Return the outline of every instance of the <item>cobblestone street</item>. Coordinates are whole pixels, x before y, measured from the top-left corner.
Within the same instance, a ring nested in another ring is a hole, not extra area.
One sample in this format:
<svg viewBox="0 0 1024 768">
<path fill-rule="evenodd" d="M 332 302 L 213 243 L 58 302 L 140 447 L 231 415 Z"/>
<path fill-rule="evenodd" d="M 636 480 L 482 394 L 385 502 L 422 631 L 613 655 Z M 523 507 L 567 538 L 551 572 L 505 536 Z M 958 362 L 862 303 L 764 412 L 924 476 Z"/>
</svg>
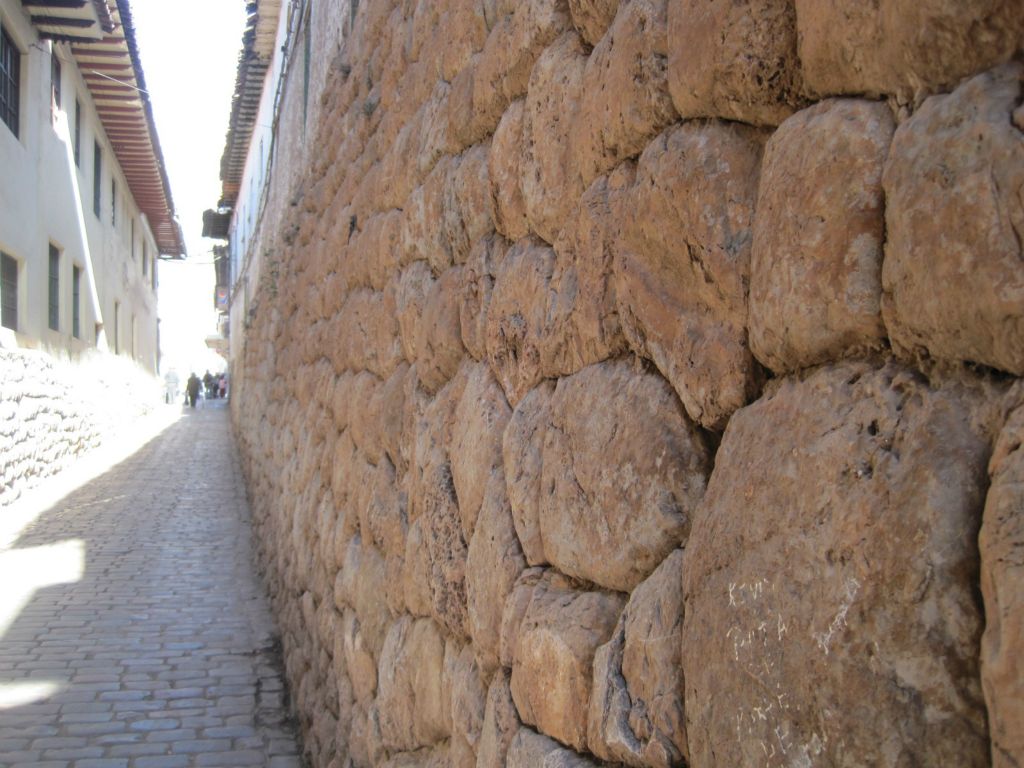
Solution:
<svg viewBox="0 0 1024 768">
<path fill-rule="evenodd" d="M 0 766 L 48 768 L 176 768 L 188 766 L 301 766 L 293 730 L 288 718 L 274 629 L 262 586 L 254 570 L 246 498 L 224 403 L 214 403 L 184 414 L 136 453 L 59 500 L 7 542 L 0 538 Z"/>
</svg>

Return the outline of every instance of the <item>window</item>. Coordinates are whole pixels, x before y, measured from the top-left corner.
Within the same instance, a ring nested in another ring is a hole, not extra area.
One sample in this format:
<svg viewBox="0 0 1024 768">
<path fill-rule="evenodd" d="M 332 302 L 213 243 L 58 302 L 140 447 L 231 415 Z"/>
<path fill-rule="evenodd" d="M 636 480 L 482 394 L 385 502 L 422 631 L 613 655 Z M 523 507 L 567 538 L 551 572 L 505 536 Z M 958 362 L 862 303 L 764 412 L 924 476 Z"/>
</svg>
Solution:
<svg viewBox="0 0 1024 768">
<path fill-rule="evenodd" d="M 132 217 L 131 222 L 130 232 L 131 242 L 130 251 L 132 260 L 134 261 L 136 257 L 136 247 L 135 224 L 135 219 Z"/>
<path fill-rule="evenodd" d="M 112 225 L 116 227 L 117 221 L 117 187 L 116 182 L 112 177 L 111 184 L 111 205 L 112 217 L 111 219 Z"/>
<path fill-rule="evenodd" d="M 157 291 L 157 258 L 153 259 L 151 274 L 151 286 L 153 291 Z"/>
<path fill-rule="evenodd" d="M 81 325 L 80 321 L 81 305 L 81 279 L 82 269 L 75 265 L 73 268 L 72 293 L 72 334 L 74 338 L 81 338 Z"/>
<path fill-rule="evenodd" d="M 60 282 L 59 276 L 60 268 L 60 251 L 51 243 L 49 249 L 48 284 L 48 306 L 49 328 L 55 331 L 59 331 Z"/>
<path fill-rule="evenodd" d="M 144 241 L 143 246 L 142 273 L 145 277 L 148 273 L 149 260 L 148 253 L 148 249 L 146 244 Z"/>
<path fill-rule="evenodd" d="M 62 69 L 55 44 L 51 51 L 51 96 L 54 107 L 59 111 L 62 106 L 61 82 Z"/>
<path fill-rule="evenodd" d="M 13 330 L 17 330 L 18 310 L 18 276 L 19 266 L 17 261 L 12 257 L 4 253 L 0 253 L 0 325 Z"/>
<path fill-rule="evenodd" d="M 20 53 L 4 29 L 0 26 L 0 118 L 10 129 L 17 138 L 19 134 L 20 110 Z"/>
<path fill-rule="evenodd" d="M 101 200 L 101 195 L 102 189 L 101 184 L 102 180 L 101 176 L 102 170 L 102 151 L 98 142 L 94 142 L 94 163 L 93 196 L 93 204 L 94 214 L 98 217 L 100 216 Z"/>
<path fill-rule="evenodd" d="M 73 142 L 74 158 L 76 166 L 81 167 L 81 103 L 77 98 L 75 101 L 75 118 Z"/>
<path fill-rule="evenodd" d="M 115 354 L 120 354 L 119 323 L 120 303 L 115 301 L 114 303 L 113 320 L 113 332 L 114 350 Z"/>
</svg>

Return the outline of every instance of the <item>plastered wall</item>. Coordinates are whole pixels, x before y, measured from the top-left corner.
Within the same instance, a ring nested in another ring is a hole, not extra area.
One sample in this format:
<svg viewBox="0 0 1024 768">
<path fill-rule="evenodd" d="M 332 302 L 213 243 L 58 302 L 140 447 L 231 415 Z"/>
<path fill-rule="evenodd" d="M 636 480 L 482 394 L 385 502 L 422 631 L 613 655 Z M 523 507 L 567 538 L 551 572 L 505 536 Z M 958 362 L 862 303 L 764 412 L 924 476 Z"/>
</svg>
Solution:
<svg viewBox="0 0 1024 768">
<path fill-rule="evenodd" d="M 261 265 L 243 324 L 234 324 L 233 404 L 263 560 L 283 635 L 289 681 L 313 766 L 393 766 L 1014 766 L 1024 762 L 1024 452 L 1024 251 L 1024 65 L 1018 61 L 1024 14 L 1016 1 L 902 3 L 656 0 L 364 0 L 342 40 L 318 39 L 329 66 L 302 169 L 289 168 L 257 235 Z"/>
</svg>

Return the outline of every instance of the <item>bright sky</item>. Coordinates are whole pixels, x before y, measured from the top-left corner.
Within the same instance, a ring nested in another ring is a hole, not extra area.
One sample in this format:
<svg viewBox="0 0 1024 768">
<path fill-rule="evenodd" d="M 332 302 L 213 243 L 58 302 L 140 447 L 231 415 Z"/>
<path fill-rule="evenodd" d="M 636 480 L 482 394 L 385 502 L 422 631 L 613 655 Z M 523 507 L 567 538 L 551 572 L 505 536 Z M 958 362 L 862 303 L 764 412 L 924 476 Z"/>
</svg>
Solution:
<svg viewBox="0 0 1024 768">
<path fill-rule="evenodd" d="M 190 370 L 220 369 L 226 362 L 205 347 L 205 337 L 216 332 L 217 314 L 213 307 L 214 278 L 212 248 L 217 242 L 202 238 L 202 211 L 216 206 L 221 194 L 219 174 L 245 20 L 245 0 L 130 0 L 139 51 L 176 210 L 184 231 L 189 258 L 184 262 L 161 262 L 159 274 L 159 307 L 162 359 L 161 374 L 174 366 L 183 382 Z"/>
</svg>

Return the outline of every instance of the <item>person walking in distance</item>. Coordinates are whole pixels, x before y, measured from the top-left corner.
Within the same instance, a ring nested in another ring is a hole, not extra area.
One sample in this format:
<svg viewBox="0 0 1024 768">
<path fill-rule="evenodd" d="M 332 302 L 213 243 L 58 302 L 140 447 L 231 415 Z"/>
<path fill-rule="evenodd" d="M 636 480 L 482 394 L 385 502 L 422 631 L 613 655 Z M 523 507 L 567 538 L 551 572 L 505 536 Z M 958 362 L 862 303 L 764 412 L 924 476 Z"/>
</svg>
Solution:
<svg viewBox="0 0 1024 768">
<path fill-rule="evenodd" d="M 187 382 L 186 388 L 188 401 L 191 408 L 195 408 L 201 384 L 200 380 L 193 371 Z"/>
</svg>

